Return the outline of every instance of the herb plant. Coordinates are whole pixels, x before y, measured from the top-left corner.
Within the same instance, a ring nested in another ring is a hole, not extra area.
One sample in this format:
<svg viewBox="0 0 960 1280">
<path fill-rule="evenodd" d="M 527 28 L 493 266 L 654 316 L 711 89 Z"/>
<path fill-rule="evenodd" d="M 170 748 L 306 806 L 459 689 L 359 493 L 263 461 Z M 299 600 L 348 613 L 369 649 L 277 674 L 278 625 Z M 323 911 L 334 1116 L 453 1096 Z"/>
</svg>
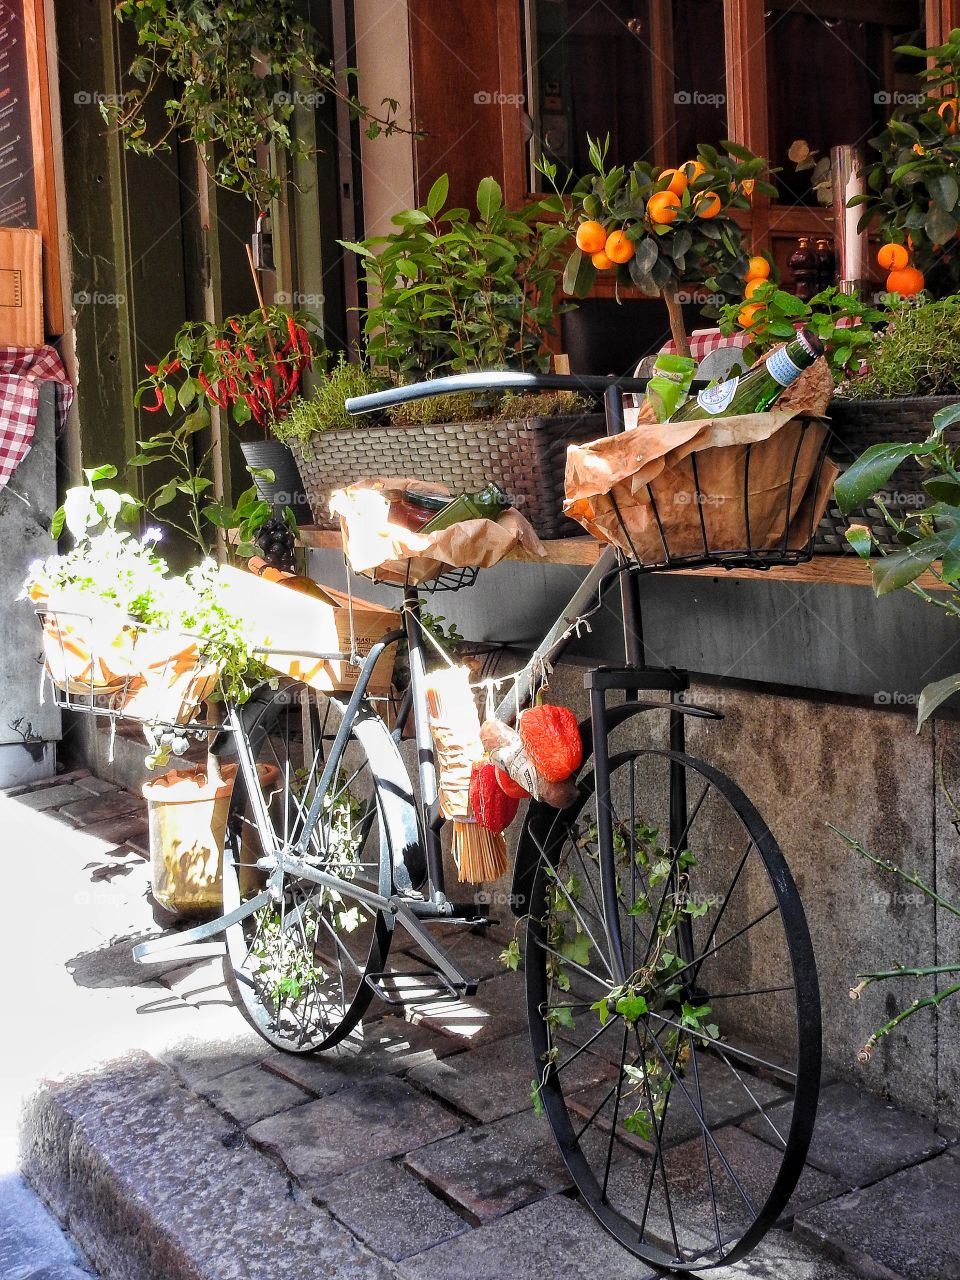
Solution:
<svg viewBox="0 0 960 1280">
<path fill-rule="evenodd" d="M 960 390 L 960 297 L 953 296 L 934 301 L 903 302 L 889 313 L 890 324 L 878 333 L 871 347 L 864 376 L 852 382 L 846 393 L 855 398 L 881 398 L 953 394 Z"/>
<path fill-rule="evenodd" d="M 362 258 L 370 302 L 363 315 L 367 357 L 373 369 L 399 383 L 460 372 L 504 368 L 546 370 L 550 358 L 543 344 L 558 313 L 554 298 L 562 265 L 562 246 L 569 233 L 562 223 L 545 219 L 563 217 L 563 203 L 559 196 L 549 196 L 512 211 L 504 206 L 501 186 L 491 177 L 484 178 L 478 186 L 475 215 L 465 208 L 446 208 L 450 180 L 443 174 L 434 184 L 423 207 L 400 212 L 391 219 L 398 230 L 360 242 L 340 242 Z"/>
<path fill-rule="evenodd" d="M 818 293 L 807 302 L 772 283 L 762 283 L 751 294 L 749 302 L 757 307 L 750 324 L 745 327 L 751 339 L 745 351 L 745 359 L 751 364 L 770 349 L 792 339 L 799 323 L 811 329 L 823 343 L 835 381 L 857 378 L 866 360 L 873 367 L 880 339 L 875 335 L 892 319 L 889 311 L 872 306 L 855 296 L 844 294 L 833 285 Z M 728 334 L 743 328 L 741 317 L 743 303 L 738 301 L 722 307 L 720 318 L 721 332 Z"/>
<path fill-rule="evenodd" d="M 302 444 L 315 434 L 338 429 L 347 429 L 358 425 L 357 420 L 348 414 L 345 407 L 346 399 L 385 389 L 389 385 L 386 380 L 371 373 L 364 363 L 349 362 L 342 351 L 334 365 L 326 372 L 318 375 L 313 393 L 293 400 L 285 417 L 274 424 L 273 434 L 284 443 L 295 441 Z"/>
</svg>

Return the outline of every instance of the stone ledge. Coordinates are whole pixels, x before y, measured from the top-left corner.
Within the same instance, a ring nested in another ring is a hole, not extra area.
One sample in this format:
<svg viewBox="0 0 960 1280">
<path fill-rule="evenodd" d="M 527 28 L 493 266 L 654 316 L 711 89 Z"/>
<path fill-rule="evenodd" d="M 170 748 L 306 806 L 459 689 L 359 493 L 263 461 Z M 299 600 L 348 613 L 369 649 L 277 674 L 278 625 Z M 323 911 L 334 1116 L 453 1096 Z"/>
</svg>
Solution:
<svg viewBox="0 0 960 1280">
<path fill-rule="evenodd" d="M 288 1177 L 271 1161 L 244 1142 L 241 1134 L 215 1110 L 180 1086 L 171 1072 L 145 1054 L 138 1052 L 89 1074 L 44 1085 L 25 1110 L 22 1154 L 25 1174 L 56 1215 L 64 1222 L 105 1280 L 275 1280 L 278 1275 L 295 1277 L 321 1275 L 332 1280 L 387 1280 L 391 1273 L 324 1210 L 293 1194 Z M 189 1158 L 170 1160 L 173 1150 L 189 1154 Z"/>
</svg>

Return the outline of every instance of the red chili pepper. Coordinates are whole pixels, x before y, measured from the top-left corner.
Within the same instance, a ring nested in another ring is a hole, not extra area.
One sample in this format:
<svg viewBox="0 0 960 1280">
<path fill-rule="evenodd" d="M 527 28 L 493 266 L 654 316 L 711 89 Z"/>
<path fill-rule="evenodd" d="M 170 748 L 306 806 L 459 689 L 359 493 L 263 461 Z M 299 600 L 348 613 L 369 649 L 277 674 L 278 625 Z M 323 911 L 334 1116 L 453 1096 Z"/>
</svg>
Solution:
<svg viewBox="0 0 960 1280">
<path fill-rule="evenodd" d="M 254 421 L 259 425 L 263 425 L 263 414 L 255 395 L 249 393 L 244 395 L 244 399 L 250 408 Z"/>
<path fill-rule="evenodd" d="M 145 369 L 150 373 L 155 375 L 158 371 L 158 364 L 150 364 L 145 364 Z"/>
<path fill-rule="evenodd" d="M 293 315 L 288 315 L 286 319 L 288 333 L 291 344 L 296 345 L 297 341 L 297 326 Z"/>
<path fill-rule="evenodd" d="M 229 323 L 231 328 L 235 334 L 239 335 L 241 332 L 241 327 L 239 323 L 236 319 L 230 319 Z"/>
<path fill-rule="evenodd" d="M 227 402 L 225 397 L 221 397 L 210 382 L 204 373 L 201 370 L 198 374 L 198 380 L 209 399 L 213 401 L 219 407 L 226 407 Z"/>
<path fill-rule="evenodd" d="M 309 362 L 312 354 L 310 335 L 305 327 L 300 326 L 297 331 L 299 342 L 299 349 Z"/>
<path fill-rule="evenodd" d="M 163 391 L 161 386 L 154 387 L 156 399 L 154 405 L 143 405 L 144 411 L 153 413 L 159 411 L 164 405 Z"/>
<path fill-rule="evenodd" d="M 158 371 L 162 376 L 166 376 L 181 370 L 182 364 L 181 359 L 177 358 L 172 361 L 164 365 Z"/>
</svg>

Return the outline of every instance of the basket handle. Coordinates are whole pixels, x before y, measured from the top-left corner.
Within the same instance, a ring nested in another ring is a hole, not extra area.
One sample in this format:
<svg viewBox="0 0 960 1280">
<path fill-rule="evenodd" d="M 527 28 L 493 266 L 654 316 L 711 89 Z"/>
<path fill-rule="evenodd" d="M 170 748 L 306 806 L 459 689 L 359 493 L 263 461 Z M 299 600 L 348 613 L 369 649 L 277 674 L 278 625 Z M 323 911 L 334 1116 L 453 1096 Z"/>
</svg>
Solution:
<svg viewBox="0 0 960 1280">
<path fill-rule="evenodd" d="M 494 371 L 461 374 L 414 383 L 346 399 L 344 408 L 352 415 L 358 415 L 417 400 L 448 394 L 468 392 L 558 390 L 581 391 L 595 394 L 604 392 L 614 384 L 623 392 L 644 392 L 649 380 L 645 378 L 581 375 L 539 374 L 511 371 Z"/>
</svg>

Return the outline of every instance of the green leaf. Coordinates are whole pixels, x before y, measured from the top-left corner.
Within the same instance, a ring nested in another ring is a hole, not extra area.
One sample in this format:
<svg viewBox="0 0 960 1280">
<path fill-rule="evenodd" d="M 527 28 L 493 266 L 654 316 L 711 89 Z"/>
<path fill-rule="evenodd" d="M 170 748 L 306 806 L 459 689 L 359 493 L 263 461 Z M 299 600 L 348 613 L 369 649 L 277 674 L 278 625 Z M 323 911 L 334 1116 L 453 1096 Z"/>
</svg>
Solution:
<svg viewBox="0 0 960 1280">
<path fill-rule="evenodd" d="M 879 558 L 873 565 L 874 590 L 878 598 L 911 583 L 930 567 L 931 563 L 943 554 L 945 543 L 940 535 L 932 535 L 916 542 L 904 549 Z"/>
<path fill-rule="evenodd" d="M 960 192 L 956 178 L 953 173 L 949 171 L 935 174 L 926 178 L 926 185 L 931 197 L 942 212 L 949 214 L 955 210 Z"/>
<path fill-rule="evenodd" d="M 485 177 L 480 181 L 477 192 L 477 208 L 484 221 L 489 223 L 494 214 L 501 208 L 503 199 L 502 190 L 500 186 L 493 177 Z"/>
<path fill-rule="evenodd" d="M 957 223 L 955 218 L 941 209 L 938 205 L 931 204 L 924 221 L 924 230 L 931 243 L 941 245 L 949 242 L 956 235 Z"/>
<path fill-rule="evenodd" d="M 62 533 L 65 525 L 66 517 L 65 509 L 62 505 L 54 514 L 51 521 L 50 531 L 53 539 L 58 540 Z"/>
<path fill-rule="evenodd" d="M 84 475 L 89 485 L 92 486 L 104 479 L 114 479 L 117 475 L 117 468 L 111 464 L 102 464 L 95 468 L 84 470 Z"/>
<path fill-rule="evenodd" d="M 578 933 L 570 940 L 564 943 L 560 948 L 561 955 L 572 962 L 581 966 L 586 966 L 590 959 L 591 946 L 589 938 L 586 934 Z"/>
<path fill-rule="evenodd" d="M 177 391 L 173 384 L 168 383 L 163 389 L 163 402 L 167 413 L 172 416 L 177 405 Z"/>
<path fill-rule="evenodd" d="M 836 482 L 835 495 L 841 512 L 847 515 L 883 487 L 904 460 L 931 452 L 933 446 L 925 442 L 906 444 L 879 444 L 870 447 L 856 460 Z"/>
<path fill-rule="evenodd" d="M 418 209 L 411 209 L 399 212 L 392 217 L 390 221 L 399 226 L 406 226 L 411 227 L 424 226 L 430 222 L 430 217 L 424 210 Z"/>
<path fill-rule="evenodd" d="M 251 477 L 262 480 L 267 484 L 274 484 L 276 481 L 276 476 L 274 470 L 268 467 L 258 467 L 248 466 L 247 470 Z"/>
<path fill-rule="evenodd" d="M 171 480 L 159 488 L 150 500 L 149 505 L 155 508 L 164 506 L 170 503 L 175 498 L 178 491 L 176 480 Z"/>
<path fill-rule="evenodd" d="M 185 419 L 181 429 L 185 434 L 190 435 L 205 429 L 210 426 L 210 414 L 206 405 L 201 405 Z"/>
<path fill-rule="evenodd" d="M 193 401 L 196 397 L 197 393 L 197 384 L 193 379 L 188 377 L 182 383 L 177 393 L 177 401 L 181 408 L 186 409 Z"/>
<path fill-rule="evenodd" d="M 862 525 L 851 525 L 845 531 L 846 540 L 861 558 L 869 560 L 871 556 L 873 541 L 869 528 Z"/>
<path fill-rule="evenodd" d="M 648 1012 L 648 1005 L 646 999 L 641 995 L 621 996 L 617 1001 L 616 1010 L 629 1022 L 636 1022 L 640 1017 Z"/>
<path fill-rule="evenodd" d="M 232 412 L 234 420 L 238 425 L 243 425 L 251 419 L 252 413 L 250 406 L 244 399 L 239 398 L 234 401 L 232 408 Z"/>
<path fill-rule="evenodd" d="M 575 249 L 568 260 L 563 273 L 562 284 L 564 292 L 578 298 L 582 298 L 588 295 L 596 277 L 596 270 L 590 258 L 579 249 Z"/>
<path fill-rule="evenodd" d="M 944 406 L 933 415 L 933 425 L 935 433 L 939 434 L 948 427 L 960 421 L 960 403 Z"/>
<path fill-rule="evenodd" d="M 434 182 L 428 194 L 425 207 L 432 218 L 436 218 L 437 214 L 441 211 L 448 197 L 449 189 L 449 178 L 448 174 L 442 174 Z"/>
<path fill-rule="evenodd" d="M 919 732 L 923 724 L 929 717 L 935 711 L 954 694 L 960 691 L 960 674 L 956 674 L 928 685 L 922 690 L 918 701 L 917 724 L 917 732 Z"/>
</svg>

